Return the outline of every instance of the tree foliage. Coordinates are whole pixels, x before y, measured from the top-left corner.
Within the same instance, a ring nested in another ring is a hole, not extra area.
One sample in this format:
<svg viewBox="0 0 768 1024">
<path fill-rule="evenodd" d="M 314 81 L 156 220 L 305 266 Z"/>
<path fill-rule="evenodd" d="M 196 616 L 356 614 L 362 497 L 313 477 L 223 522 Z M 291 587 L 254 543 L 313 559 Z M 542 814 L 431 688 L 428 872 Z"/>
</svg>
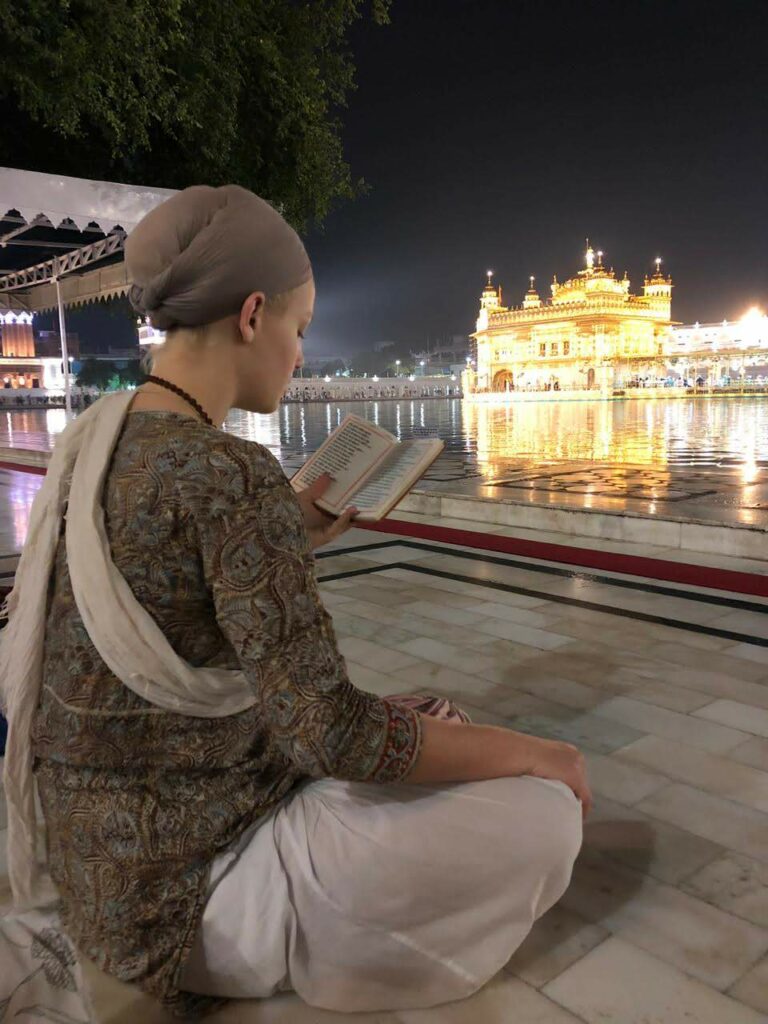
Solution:
<svg viewBox="0 0 768 1024">
<path fill-rule="evenodd" d="M 146 375 L 142 369 L 140 360 L 130 361 L 125 367 L 118 369 L 119 387 L 138 386 L 144 382 Z"/>
<path fill-rule="evenodd" d="M 78 386 L 87 388 L 94 387 L 102 391 L 112 391 L 141 384 L 145 378 L 138 359 L 118 367 L 115 362 L 90 358 L 85 360 L 77 376 L 76 382 Z"/>
<path fill-rule="evenodd" d="M 118 372 L 114 363 L 109 361 L 92 359 L 86 359 L 77 375 L 76 384 L 80 387 L 93 387 L 103 390 L 107 390 L 113 377 Z"/>
<path fill-rule="evenodd" d="M 4 123 L 0 141 L 0 162 L 11 166 L 169 187 L 235 182 L 253 189 L 279 206 L 297 227 L 322 220 L 335 200 L 353 196 L 362 184 L 353 182 L 343 154 L 338 113 L 353 85 L 353 65 L 346 42 L 351 25 L 366 12 L 380 25 L 388 20 L 389 0 L 236 0 L 0 0 L 0 88 Z"/>
<path fill-rule="evenodd" d="M 337 373 L 343 373 L 347 367 L 345 361 L 341 359 L 336 359 L 325 363 L 322 367 L 320 372 L 325 376 L 333 376 Z"/>
</svg>

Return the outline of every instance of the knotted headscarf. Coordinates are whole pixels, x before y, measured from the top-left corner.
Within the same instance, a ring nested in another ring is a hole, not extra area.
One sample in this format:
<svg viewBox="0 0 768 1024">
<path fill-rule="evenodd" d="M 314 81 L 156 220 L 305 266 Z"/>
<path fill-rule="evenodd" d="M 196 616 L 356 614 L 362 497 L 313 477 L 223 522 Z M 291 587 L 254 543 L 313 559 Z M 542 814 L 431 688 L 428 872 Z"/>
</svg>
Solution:
<svg viewBox="0 0 768 1024">
<path fill-rule="evenodd" d="M 130 302 L 139 313 L 149 316 L 156 329 L 165 330 L 178 326 L 199 326 L 238 312 L 246 296 L 260 290 L 270 297 L 291 290 L 305 282 L 313 275 L 309 259 L 299 236 L 270 204 L 249 191 L 233 184 L 221 187 L 193 186 L 176 194 L 147 214 L 125 241 L 125 260 L 132 283 Z"/>
</svg>

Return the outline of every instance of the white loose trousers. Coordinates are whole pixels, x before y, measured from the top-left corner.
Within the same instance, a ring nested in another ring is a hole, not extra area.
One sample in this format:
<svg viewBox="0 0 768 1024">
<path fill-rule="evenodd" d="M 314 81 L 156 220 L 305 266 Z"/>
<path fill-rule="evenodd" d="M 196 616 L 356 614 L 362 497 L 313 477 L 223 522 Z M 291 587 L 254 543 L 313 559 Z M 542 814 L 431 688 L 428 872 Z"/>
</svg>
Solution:
<svg viewBox="0 0 768 1024">
<path fill-rule="evenodd" d="M 426 1007 L 466 997 L 482 986 L 505 964 L 536 921 L 566 890 L 581 842 L 581 804 L 563 783 L 524 776 L 450 785 L 382 785 L 325 780 L 307 783 L 241 839 L 236 848 L 216 858 L 210 893 L 196 943 L 182 975 L 181 988 L 197 993 L 242 998 L 264 997 L 292 988 L 310 1005 L 342 1011 L 366 1011 Z"/>
</svg>

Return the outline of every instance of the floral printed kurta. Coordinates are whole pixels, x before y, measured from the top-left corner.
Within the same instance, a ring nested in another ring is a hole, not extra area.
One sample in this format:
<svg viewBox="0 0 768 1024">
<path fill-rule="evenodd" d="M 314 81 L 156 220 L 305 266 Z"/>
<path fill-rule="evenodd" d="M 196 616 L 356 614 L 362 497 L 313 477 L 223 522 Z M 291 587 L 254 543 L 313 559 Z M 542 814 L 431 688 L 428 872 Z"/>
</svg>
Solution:
<svg viewBox="0 0 768 1024">
<path fill-rule="evenodd" d="M 115 977 L 140 984 L 180 1012 L 191 1012 L 202 1000 L 178 992 L 176 979 L 194 938 L 205 899 L 211 860 L 303 780 L 322 777 L 389 782 L 405 779 L 416 759 L 420 743 L 419 715 L 355 688 L 349 681 L 329 617 L 320 599 L 300 506 L 277 460 L 268 450 L 176 413 L 131 413 L 114 456 L 103 498 L 113 561 L 178 654 L 194 665 L 242 667 L 257 698 L 252 708 L 230 717 L 205 719 L 168 712 L 144 701 L 110 673 L 93 647 L 77 611 L 68 574 L 63 532 L 50 589 L 42 696 L 34 727 L 35 770 L 47 827 L 51 873 L 61 893 L 64 926 L 82 952 Z"/>
</svg>

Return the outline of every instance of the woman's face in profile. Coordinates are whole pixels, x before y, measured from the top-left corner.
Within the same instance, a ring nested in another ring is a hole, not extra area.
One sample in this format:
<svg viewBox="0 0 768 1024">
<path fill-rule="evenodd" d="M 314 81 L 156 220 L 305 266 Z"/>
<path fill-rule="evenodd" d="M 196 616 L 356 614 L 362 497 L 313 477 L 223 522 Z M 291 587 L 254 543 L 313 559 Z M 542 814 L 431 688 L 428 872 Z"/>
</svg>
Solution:
<svg viewBox="0 0 768 1024">
<path fill-rule="evenodd" d="M 312 319 L 315 299 L 315 282 L 311 279 L 289 293 L 276 305 L 266 304 L 257 318 L 251 341 L 243 347 L 243 364 L 239 376 L 241 385 L 237 403 L 239 408 L 258 413 L 270 413 L 276 410 L 290 383 L 294 371 L 303 365 L 303 337 Z"/>
</svg>

